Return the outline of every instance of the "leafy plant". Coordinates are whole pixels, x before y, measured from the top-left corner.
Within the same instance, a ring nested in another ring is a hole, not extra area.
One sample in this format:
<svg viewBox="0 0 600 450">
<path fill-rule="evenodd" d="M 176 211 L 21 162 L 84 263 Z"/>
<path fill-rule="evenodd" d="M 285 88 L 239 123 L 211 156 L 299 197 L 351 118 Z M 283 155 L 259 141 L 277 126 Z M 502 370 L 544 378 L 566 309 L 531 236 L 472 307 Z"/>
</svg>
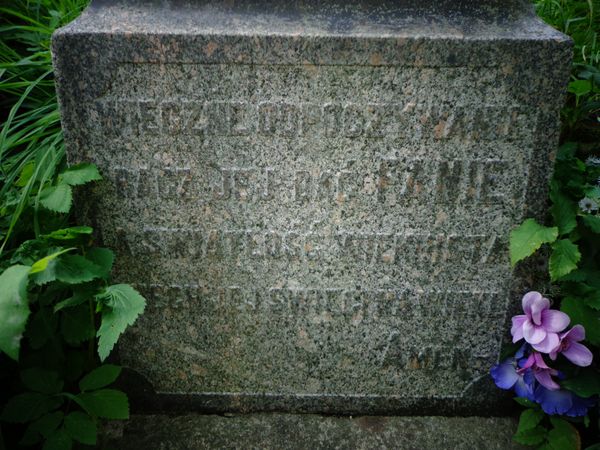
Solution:
<svg viewBox="0 0 600 450">
<path fill-rule="evenodd" d="M 572 325 L 578 324 L 584 326 L 587 344 L 594 354 L 594 367 L 570 369 L 559 367 L 562 372 L 561 388 L 583 399 L 595 399 L 600 393 L 600 374 L 598 370 L 600 339 L 600 221 L 599 211 L 600 199 L 600 45 L 598 38 L 600 19 L 597 2 L 590 0 L 535 0 L 536 10 L 543 20 L 571 37 L 574 42 L 574 57 L 566 104 L 562 111 L 562 145 L 558 152 L 550 187 L 549 226 L 545 226 L 529 218 L 511 233 L 510 246 L 511 262 L 513 266 L 545 247 L 550 253 L 548 269 L 550 280 L 553 284 L 553 296 L 563 312 L 569 315 Z M 523 445 L 533 445 L 543 449 L 578 449 L 597 441 L 599 433 L 598 410 L 593 408 L 585 419 L 547 417 L 537 404 L 523 399 L 516 399 L 527 408 L 522 414 L 515 440 Z M 599 442 L 587 448 L 600 448 Z"/>
<path fill-rule="evenodd" d="M 51 67 L 50 38 L 53 30 L 76 17 L 87 2 L 79 0 L 42 0 L 37 2 L 19 1 L 5 2 L 0 9 L 0 112 L 3 122 L 0 132 L 0 323 L 0 379 L 4 386 L 0 394 L 1 413 L 0 448 L 4 448 L 4 438 L 9 447 L 43 444 L 44 449 L 70 449 L 74 445 L 92 445 L 96 444 L 98 419 L 126 419 L 130 413 L 126 394 L 110 386 L 118 379 L 122 368 L 113 364 L 104 364 L 120 335 L 144 311 L 145 301 L 130 285 L 109 283 L 114 254 L 108 249 L 94 246 L 92 227 L 73 225 L 70 214 L 74 189 L 78 186 L 102 180 L 96 167 L 85 163 L 67 167 Z"/>
</svg>

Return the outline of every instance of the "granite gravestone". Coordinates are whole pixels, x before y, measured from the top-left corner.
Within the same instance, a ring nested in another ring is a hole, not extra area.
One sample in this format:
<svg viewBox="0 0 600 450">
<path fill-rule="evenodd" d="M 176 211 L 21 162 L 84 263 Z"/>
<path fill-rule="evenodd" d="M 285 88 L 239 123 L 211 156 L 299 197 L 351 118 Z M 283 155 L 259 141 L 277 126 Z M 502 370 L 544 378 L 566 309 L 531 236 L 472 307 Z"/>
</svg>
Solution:
<svg viewBox="0 0 600 450">
<path fill-rule="evenodd" d="M 80 214 L 96 227 L 104 243 L 117 251 L 116 279 L 134 283 L 149 301 L 146 313 L 123 339 L 120 349 L 122 362 L 144 375 L 158 393 L 179 395 L 211 410 L 281 410 L 349 413 L 414 412 L 454 413 L 494 407 L 487 370 L 497 360 L 513 309 L 530 279 L 512 272 L 508 256 L 508 232 L 526 216 L 539 213 L 557 139 L 559 110 L 570 63 L 570 41 L 538 20 L 527 2 L 515 1 L 222 1 L 210 2 L 95 1 L 80 18 L 54 35 L 53 46 L 67 151 L 71 162 L 93 161 L 106 178 L 89 193 Z"/>
</svg>

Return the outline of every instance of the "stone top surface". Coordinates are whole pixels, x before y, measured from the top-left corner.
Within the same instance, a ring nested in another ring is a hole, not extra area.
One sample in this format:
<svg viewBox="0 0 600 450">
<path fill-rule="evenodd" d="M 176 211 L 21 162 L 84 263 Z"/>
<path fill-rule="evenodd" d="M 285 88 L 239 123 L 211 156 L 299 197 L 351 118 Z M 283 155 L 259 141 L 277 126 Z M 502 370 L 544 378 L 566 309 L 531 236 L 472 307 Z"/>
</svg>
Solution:
<svg viewBox="0 0 600 450">
<path fill-rule="evenodd" d="M 91 33 L 204 34 L 239 36 L 251 35 L 256 36 L 278 35 L 308 38 L 322 36 L 330 36 L 382 38 L 413 37 L 425 36 L 438 38 L 471 39 L 552 39 L 563 40 L 568 39 L 542 22 L 535 16 L 532 5 L 522 0 L 503 1 L 495 0 L 474 1 L 436 0 L 418 1 L 414 0 L 394 1 L 354 0 L 348 1 L 336 0 L 324 2 L 316 1 L 233 1 L 229 0 L 211 1 L 133 1 L 95 0 L 77 21 L 62 29 L 57 33 Z"/>
</svg>

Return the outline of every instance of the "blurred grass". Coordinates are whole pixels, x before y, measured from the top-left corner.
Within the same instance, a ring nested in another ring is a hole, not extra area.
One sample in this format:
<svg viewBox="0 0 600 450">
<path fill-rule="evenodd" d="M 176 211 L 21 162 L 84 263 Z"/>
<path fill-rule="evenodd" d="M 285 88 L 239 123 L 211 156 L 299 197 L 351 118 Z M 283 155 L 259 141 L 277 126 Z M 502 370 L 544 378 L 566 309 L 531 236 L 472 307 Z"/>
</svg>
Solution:
<svg viewBox="0 0 600 450">
<path fill-rule="evenodd" d="M 562 111 L 563 135 L 563 141 L 576 141 L 583 144 L 583 148 L 597 153 L 600 148 L 600 46 L 599 38 L 600 24 L 600 0 L 535 0 L 537 14 L 546 22 L 572 38 L 574 42 L 574 58 L 568 96 L 566 104 Z"/>
<path fill-rule="evenodd" d="M 30 1 L 4 0 L 0 6 L 0 118 L 2 125 L 0 132 L 0 253 L 11 240 L 21 241 L 24 235 L 40 232 L 39 212 L 37 206 L 42 189 L 53 179 L 58 167 L 64 164 L 64 147 L 54 83 L 50 50 L 51 34 L 57 28 L 73 20 L 87 4 L 89 0 L 48 0 Z"/>
</svg>

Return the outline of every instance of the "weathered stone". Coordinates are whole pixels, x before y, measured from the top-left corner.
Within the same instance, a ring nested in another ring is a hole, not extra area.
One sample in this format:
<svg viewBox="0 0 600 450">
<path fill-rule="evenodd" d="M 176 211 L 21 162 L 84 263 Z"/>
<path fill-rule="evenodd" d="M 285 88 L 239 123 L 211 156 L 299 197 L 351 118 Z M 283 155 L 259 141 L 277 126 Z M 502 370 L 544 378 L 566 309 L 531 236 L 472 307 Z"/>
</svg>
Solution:
<svg viewBox="0 0 600 450">
<path fill-rule="evenodd" d="M 53 45 L 67 149 L 71 162 L 94 161 L 106 179 L 88 194 L 81 216 L 94 224 L 104 243 L 117 251 L 116 279 L 134 283 L 148 299 L 147 311 L 121 343 L 121 360 L 146 377 L 167 403 L 185 402 L 209 410 L 294 410 L 326 412 L 416 412 L 435 414 L 495 409 L 496 390 L 490 388 L 487 369 L 497 360 L 510 313 L 533 278 L 510 271 L 507 246 L 509 230 L 527 215 L 539 214 L 558 130 L 558 112 L 571 58 L 568 39 L 537 20 L 527 2 L 511 1 L 316 1 L 172 2 L 97 2 L 72 24 L 55 33 Z"/>
<path fill-rule="evenodd" d="M 176 417 L 160 416 L 135 416 L 125 424 L 124 428 L 107 439 L 104 448 L 145 449 L 169 450 L 239 448 L 295 450 L 306 449 L 357 449 L 438 450 L 442 449 L 463 450 L 508 450 L 524 448 L 511 441 L 511 435 L 516 429 L 516 420 L 508 418 L 455 417 L 400 417 L 368 416 L 355 418 L 311 415 L 275 414 L 251 414 L 242 416 L 190 415 Z"/>
</svg>

